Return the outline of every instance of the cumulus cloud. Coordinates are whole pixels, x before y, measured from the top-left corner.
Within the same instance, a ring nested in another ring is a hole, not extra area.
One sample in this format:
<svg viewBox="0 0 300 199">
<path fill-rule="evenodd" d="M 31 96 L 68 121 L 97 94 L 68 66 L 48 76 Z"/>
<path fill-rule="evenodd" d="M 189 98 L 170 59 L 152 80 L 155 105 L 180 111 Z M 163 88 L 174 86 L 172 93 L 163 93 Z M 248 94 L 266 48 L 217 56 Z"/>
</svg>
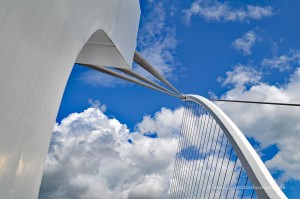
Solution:
<svg viewBox="0 0 300 199">
<path fill-rule="evenodd" d="M 172 175 L 177 147 L 177 140 L 179 131 L 177 122 L 182 116 L 182 107 L 174 111 L 164 108 L 155 114 L 154 119 L 149 116 L 138 124 L 135 132 L 130 132 L 126 125 L 120 123 L 118 120 L 109 118 L 100 110 L 106 108 L 98 102 L 93 102 L 92 107 L 80 113 L 74 113 L 63 119 L 61 123 L 55 125 L 44 172 L 39 198 L 43 199 L 84 198 L 109 198 L 124 199 L 145 198 L 149 199 L 153 198 L 167 198 L 170 181 Z M 164 130 L 162 134 L 158 133 L 158 138 L 154 139 L 143 135 L 144 131 L 150 129 L 154 131 L 157 126 L 161 127 Z M 168 125 L 171 121 L 175 121 L 175 126 Z M 149 128 L 146 124 L 151 120 Z M 161 121 L 163 118 L 168 121 Z"/>
<path fill-rule="evenodd" d="M 44 172 L 39 198 L 43 199 L 86 198 L 91 199 L 95 198 L 108 199 L 153 199 L 168 198 L 169 190 L 174 168 L 174 163 L 178 145 L 179 130 L 182 124 L 183 108 L 172 110 L 163 108 L 152 116 L 145 116 L 142 121 L 137 124 L 135 132 L 130 132 L 126 125 L 122 124 L 117 120 L 109 118 L 101 111 L 107 108 L 98 101 L 90 101 L 92 107 L 80 113 L 74 113 L 62 120 L 60 124 L 55 125 Z M 191 146 L 200 147 L 194 138 L 200 135 L 198 131 L 188 131 L 183 139 L 187 139 L 189 144 L 182 147 L 179 153 L 180 159 L 184 162 L 177 172 L 183 173 L 180 178 L 174 178 L 172 182 L 183 197 L 190 193 L 185 189 L 195 184 L 209 184 L 216 195 L 226 194 L 228 190 L 214 189 L 219 186 L 235 185 L 238 178 L 240 163 L 235 166 L 233 158 L 229 158 L 229 148 L 224 159 L 223 158 L 225 139 L 221 139 L 221 134 L 202 131 L 200 133 L 211 135 L 207 145 L 211 145 L 210 152 L 205 151 L 206 156 L 201 158 L 187 158 L 187 155 L 183 155 Z M 224 180 L 217 181 L 207 177 L 204 181 L 200 178 L 200 172 L 206 173 Z M 203 120 L 210 124 L 210 118 L 206 115 L 200 115 L 196 114 L 192 121 Z M 154 139 L 143 135 L 149 133 L 156 133 L 159 137 Z M 199 174 L 193 176 L 189 171 L 191 167 L 195 168 L 194 172 Z M 229 190 L 229 197 L 233 194 L 233 190 Z M 183 125 L 190 125 L 187 120 Z M 182 182 L 187 182 L 183 188 Z M 234 173 L 231 179 L 231 172 Z"/>
<path fill-rule="evenodd" d="M 205 19 L 207 21 L 236 21 L 245 22 L 249 20 L 256 20 L 271 16 L 274 14 L 273 10 L 271 6 L 266 6 L 264 7 L 249 5 L 239 8 L 233 8 L 230 4 L 225 2 L 223 3 L 216 1 L 210 1 L 198 0 L 193 2 L 190 8 L 183 11 L 185 14 L 185 19 L 188 23 L 192 16 L 198 16 Z"/>
<path fill-rule="evenodd" d="M 280 71 L 284 71 L 289 70 L 291 69 L 293 65 L 295 65 L 299 66 L 300 64 L 300 51 L 298 50 L 293 50 L 286 54 L 267 59 L 264 59 L 262 62 L 262 66 L 266 66 L 266 67 L 278 69 Z"/>
<path fill-rule="evenodd" d="M 251 50 L 253 46 L 257 40 L 257 37 L 254 31 L 250 31 L 248 32 L 240 38 L 236 39 L 232 44 L 233 47 L 237 50 L 242 52 L 244 56 L 245 55 L 250 55 L 252 54 Z"/>
<path fill-rule="evenodd" d="M 263 149 L 274 144 L 278 147 L 279 151 L 271 160 L 267 161 L 266 165 L 272 170 L 278 170 L 283 172 L 281 179 L 284 182 L 290 179 L 300 180 L 300 176 L 298 175 L 300 172 L 299 166 L 300 162 L 299 153 L 300 148 L 296 142 L 300 139 L 300 126 L 299 119 L 300 109 L 293 107 L 262 105 L 256 105 L 232 103 L 218 103 L 220 107 L 225 111 L 247 136 L 255 138 L 260 144 L 260 148 Z M 224 84 L 230 84 L 234 87 L 221 96 L 222 99 L 229 99 L 257 101 L 275 102 L 296 103 L 300 103 L 299 99 L 300 91 L 300 68 L 296 68 L 294 72 L 286 83 L 281 85 L 271 85 L 262 81 L 261 77 L 261 73 L 252 68 L 242 67 L 244 68 L 239 67 L 227 73 L 227 77 L 222 79 Z M 247 82 L 251 82 L 251 85 L 246 85 Z M 241 82 L 237 81 L 242 78 Z"/>
<path fill-rule="evenodd" d="M 138 131 L 144 134 L 158 134 L 159 137 L 163 138 L 174 137 L 174 134 L 177 135 L 181 132 L 179 132 L 182 122 L 183 109 L 178 109 L 174 111 L 171 110 L 166 108 L 162 108 L 161 111 L 156 113 L 154 117 L 147 115 L 143 117 L 143 121 L 137 124 Z M 172 134 L 169 133 L 172 132 Z"/>
</svg>

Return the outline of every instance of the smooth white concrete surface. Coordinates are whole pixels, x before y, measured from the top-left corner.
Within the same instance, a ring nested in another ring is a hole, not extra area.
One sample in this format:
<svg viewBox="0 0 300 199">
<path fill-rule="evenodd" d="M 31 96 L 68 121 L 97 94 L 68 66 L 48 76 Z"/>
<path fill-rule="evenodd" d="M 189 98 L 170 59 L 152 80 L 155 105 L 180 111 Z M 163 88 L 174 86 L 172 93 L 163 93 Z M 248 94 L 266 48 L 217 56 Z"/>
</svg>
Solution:
<svg viewBox="0 0 300 199">
<path fill-rule="evenodd" d="M 42 176 L 44 163 L 47 153 L 53 127 L 65 87 L 74 63 L 94 64 L 125 68 L 130 68 L 135 48 L 140 13 L 139 0 L 9 0 L 0 0 L 0 112 L 1 116 L 0 125 L 0 198 L 8 199 L 13 198 L 28 199 L 37 198 Z"/>
</svg>

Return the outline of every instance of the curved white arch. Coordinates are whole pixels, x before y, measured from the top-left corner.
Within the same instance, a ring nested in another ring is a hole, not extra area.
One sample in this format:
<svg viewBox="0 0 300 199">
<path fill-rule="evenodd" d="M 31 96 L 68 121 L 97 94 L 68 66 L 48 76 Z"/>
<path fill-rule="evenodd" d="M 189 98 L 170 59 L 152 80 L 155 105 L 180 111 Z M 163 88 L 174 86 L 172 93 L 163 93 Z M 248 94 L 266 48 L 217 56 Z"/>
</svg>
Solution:
<svg viewBox="0 0 300 199">
<path fill-rule="evenodd" d="M 0 198 L 37 198 L 40 186 L 45 161 L 55 120 L 67 81 L 75 62 L 85 64 L 106 65 L 114 67 L 127 68 L 131 67 L 136 44 L 136 40 L 140 16 L 139 0 L 12 0 L 0 1 L 0 113 L 1 117 L 0 124 Z"/>
<path fill-rule="evenodd" d="M 203 97 L 196 95 L 186 95 L 184 100 L 192 101 L 202 106 L 211 114 L 225 134 L 234 149 L 246 172 L 250 180 L 254 186 L 257 194 L 258 198 L 263 199 L 285 199 L 287 198 L 275 181 L 266 167 L 263 162 L 258 155 L 247 139 L 239 129 L 232 121 L 223 111 L 210 101 Z"/>
</svg>

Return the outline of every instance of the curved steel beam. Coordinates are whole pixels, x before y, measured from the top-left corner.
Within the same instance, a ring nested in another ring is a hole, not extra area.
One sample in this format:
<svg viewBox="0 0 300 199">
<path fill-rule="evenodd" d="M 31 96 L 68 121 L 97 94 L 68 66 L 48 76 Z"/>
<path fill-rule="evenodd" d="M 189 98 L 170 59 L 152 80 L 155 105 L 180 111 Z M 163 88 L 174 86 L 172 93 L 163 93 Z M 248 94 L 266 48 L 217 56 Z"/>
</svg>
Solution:
<svg viewBox="0 0 300 199">
<path fill-rule="evenodd" d="M 158 79 L 169 87 L 179 95 L 183 94 L 181 93 L 168 81 L 148 62 L 145 60 L 139 52 L 135 51 L 134 56 L 134 61 L 139 65 Z"/>
<path fill-rule="evenodd" d="M 275 181 L 266 167 L 263 162 L 258 155 L 247 139 L 239 129 L 233 122 L 223 111 L 210 101 L 203 97 L 196 95 L 186 95 L 184 100 L 188 101 L 192 101 L 202 106 L 211 114 L 225 134 L 234 149 L 244 168 L 249 178 L 252 183 L 257 194 L 258 198 L 263 199 L 271 198 L 272 199 L 285 199 L 287 198 Z"/>
<path fill-rule="evenodd" d="M 175 97 L 180 97 L 180 96 L 167 90 L 163 90 L 154 86 L 151 85 L 143 82 L 139 80 L 131 78 L 131 77 L 124 75 L 120 73 L 118 73 L 112 70 L 102 66 L 90 65 L 83 65 L 82 63 L 82 66 L 84 66 L 100 72 L 116 77 L 124 80 L 127 81 L 143 86 L 157 91 L 162 92 Z"/>
<path fill-rule="evenodd" d="M 158 84 L 153 81 L 150 80 L 136 72 L 130 69 L 115 68 L 118 70 L 129 75 L 138 79 L 149 84 L 150 85 L 151 85 L 168 93 L 173 93 L 169 90 Z M 177 96 L 180 97 L 180 95 L 174 93 Z"/>
</svg>

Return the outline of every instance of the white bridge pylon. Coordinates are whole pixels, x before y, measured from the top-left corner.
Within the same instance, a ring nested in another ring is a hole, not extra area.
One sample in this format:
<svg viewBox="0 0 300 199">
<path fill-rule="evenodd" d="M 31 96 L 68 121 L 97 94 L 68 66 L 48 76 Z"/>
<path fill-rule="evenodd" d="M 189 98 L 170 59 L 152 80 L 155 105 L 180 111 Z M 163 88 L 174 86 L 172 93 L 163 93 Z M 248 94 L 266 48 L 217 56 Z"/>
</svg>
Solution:
<svg viewBox="0 0 300 199">
<path fill-rule="evenodd" d="M 140 5 L 138 0 L 0 0 L 0 112 L 1 116 L 0 125 L 0 199 L 33 199 L 38 198 L 44 165 L 55 121 L 68 78 L 75 63 L 101 65 L 127 69 L 131 68 L 135 49 L 140 17 Z"/>
</svg>

